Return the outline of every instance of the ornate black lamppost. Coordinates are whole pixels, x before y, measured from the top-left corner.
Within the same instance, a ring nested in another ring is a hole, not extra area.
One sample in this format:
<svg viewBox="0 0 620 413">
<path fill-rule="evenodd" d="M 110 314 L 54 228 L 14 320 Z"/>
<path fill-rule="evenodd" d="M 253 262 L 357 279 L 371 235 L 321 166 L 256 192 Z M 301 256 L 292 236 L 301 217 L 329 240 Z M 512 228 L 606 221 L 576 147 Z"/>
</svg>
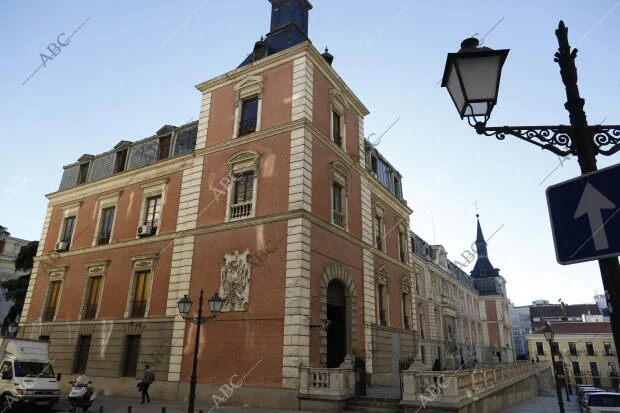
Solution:
<svg viewBox="0 0 620 413">
<path fill-rule="evenodd" d="M 447 88 L 461 118 L 465 117 L 478 134 L 492 136 L 502 140 L 508 135 L 512 135 L 561 156 L 576 155 L 583 175 L 596 171 L 596 154 L 611 155 L 620 150 L 620 125 L 588 125 L 584 109 L 585 100 L 580 97 L 577 81 L 577 71 L 575 63 L 577 49 L 571 49 L 568 40 L 568 29 L 561 20 L 555 33 L 560 44 L 554 60 L 559 64 L 561 77 L 566 89 L 567 100 L 564 106 L 569 113 L 570 125 L 546 126 L 514 126 L 488 127 L 487 122 L 497 101 L 501 71 L 509 50 L 495 50 L 485 47 L 478 47 L 479 43 L 477 39 L 471 38 L 462 42 L 460 52 L 448 54 L 442 85 Z M 620 311 L 620 264 L 617 257 L 599 259 L 599 266 L 609 308 L 614 341 L 620 344 L 620 317 L 616 314 L 616 310 Z M 620 364 L 620 351 L 617 358 Z"/>
<path fill-rule="evenodd" d="M 19 330 L 19 325 L 15 322 L 11 323 L 7 328 L 9 336 L 13 337 L 17 337 L 17 334 Z"/>
<path fill-rule="evenodd" d="M 196 329 L 195 344 L 189 397 L 188 413 L 194 413 L 197 377 L 197 367 L 201 325 L 215 318 L 217 313 L 221 312 L 223 301 L 216 292 L 208 301 L 209 308 L 212 314 L 211 316 L 202 317 L 203 297 L 203 290 L 201 289 L 199 300 L 199 304 L 197 317 L 187 317 L 193 303 L 186 294 L 177 304 L 179 312 L 182 317 L 185 321 L 196 325 Z"/>
<path fill-rule="evenodd" d="M 564 408 L 563 400 L 562 399 L 561 390 L 558 379 L 552 343 L 554 339 L 554 333 L 548 324 L 543 331 L 544 337 L 548 341 L 549 345 L 552 362 L 552 369 L 556 386 L 556 391 L 560 412 L 561 413 L 565 413 Z"/>
</svg>

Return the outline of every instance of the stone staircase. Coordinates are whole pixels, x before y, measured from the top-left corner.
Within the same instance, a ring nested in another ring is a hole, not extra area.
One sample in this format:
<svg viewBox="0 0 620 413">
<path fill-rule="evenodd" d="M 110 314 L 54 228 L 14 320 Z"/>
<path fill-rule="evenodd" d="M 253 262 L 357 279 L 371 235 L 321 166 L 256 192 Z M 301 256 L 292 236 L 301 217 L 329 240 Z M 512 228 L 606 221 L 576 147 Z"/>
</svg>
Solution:
<svg viewBox="0 0 620 413">
<path fill-rule="evenodd" d="M 399 403 L 401 399 L 393 398 L 379 397 L 359 396 L 355 396 L 349 399 L 348 398 L 346 405 L 342 408 L 342 413 L 401 413 L 403 410 Z"/>
</svg>

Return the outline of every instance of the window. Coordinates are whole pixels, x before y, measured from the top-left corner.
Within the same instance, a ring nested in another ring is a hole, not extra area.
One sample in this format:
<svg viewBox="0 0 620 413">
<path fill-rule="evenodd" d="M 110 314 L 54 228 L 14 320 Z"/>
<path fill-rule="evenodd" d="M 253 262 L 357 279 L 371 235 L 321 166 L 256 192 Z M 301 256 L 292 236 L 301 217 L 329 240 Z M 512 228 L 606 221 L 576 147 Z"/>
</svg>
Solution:
<svg viewBox="0 0 620 413">
<path fill-rule="evenodd" d="M 136 377 L 140 344 L 140 335 L 128 335 L 126 338 L 124 355 L 123 360 L 121 375 L 123 377 Z"/>
<path fill-rule="evenodd" d="M 385 306 L 385 297 L 386 293 L 385 292 L 386 286 L 382 284 L 379 284 L 378 289 L 378 302 L 379 320 L 379 324 L 385 326 L 387 325 Z"/>
<path fill-rule="evenodd" d="M 409 296 L 407 293 L 403 293 L 402 296 L 402 303 L 403 319 L 403 323 L 404 329 L 410 329 L 410 303 Z"/>
<path fill-rule="evenodd" d="M 394 176 L 393 179 L 393 184 L 394 194 L 400 199 L 402 199 L 402 191 L 400 178 L 398 176 Z"/>
<path fill-rule="evenodd" d="M 597 362 L 589 362 L 590 371 L 592 376 L 594 377 L 598 377 L 600 375 L 599 373 L 598 366 Z"/>
<path fill-rule="evenodd" d="M 61 239 L 62 242 L 66 242 L 68 244 L 67 249 L 69 249 L 71 243 L 74 230 L 75 222 L 76 218 L 75 216 L 71 216 L 64 219 L 63 229 Z"/>
<path fill-rule="evenodd" d="M 254 171 L 245 171 L 245 172 L 234 174 L 233 191 L 233 197 L 231 205 L 230 216 L 231 219 L 238 219 L 251 216 L 253 211 L 254 179 Z"/>
<path fill-rule="evenodd" d="M 381 216 L 375 214 L 374 221 L 375 246 L 378 249 L 383 251 L 383 221 Z"/>
<path fill-rule="evenodd" d="M 83 336 L 79 336 L 76 351 L 76 355 L 72 372 L 74 374 L 85 374 L 88 358 L 90 347 L 91 340 L 91 336 L 81 335 Z"/>
<path fill-rule="evenodd" d="M 127 157 L 128 149 L 126 148 L 116 152 L 116 155 L 114 169 L 114 173 L 119 173 L 125 171 L 125 166 Z"/>
<path fill-rule="evenodd" d="M 573 373 L 574 376 L 581 376 L 580 364 L 576 361 L 572 361 L 572 365 Z"/>
<path fill-rule="evenodd" d="M 611 343 L 607 342 L 603 343 L 604 347 L 605 355 L 608 356 L 612 356 L 614 355 L 612 351 Z"/>
<path fill-rule="evenodd" d="M 616 362 L 608 362 L 608 370 L 609 376 L 613 377 L 617 377 L 618 376 L 618 372 Z"/>
<path fill-rule="evenodd" d="M 569 342 L 568 344 L 569 348 L 569 352 L 571 356 L 576 356 L 577 354 L 576 344 L 573 342 Z"/>
<path fill-rule="evenodd" d="M 135 282 L 131 313 L 131 318 L 140 318 L 145 316 L 148 297 L 149 287 L 148 283 L 150 276 L 150 269 L 145 271 L 136 271 L 134 283 Z"/>
<path fill-rule="evenodd" d="M 242 100 L 241 116 L 238 131 L 238 136 L 240 137 L 256 132 L 257 128 L 259 99 L 255 96 L 250 98 Z"/>
<path fill-rule="evenodd" d="M 61 285 L 61 281 L 51 281 L 49 287 L 48 294 L 47 303 L 44 309 L 43 317 L 43 321 L 53 321 L 55 317 L 58 304 L 59 300 Z"/>
<path fill-rule="evenodd" d="M 405 233 L 401 230 L 399 230 L 398 237 L 399 257 L 401 262 L 406 263 L 407 261 L 407 244 L 406 237 Z"/>
<path fill-rule="evenodd" d="M 593 344 L 592 342 L 586 342 L 586 352 L 588 356 L 592 356 L 595 355 Z"/>
<path fill-rule="evenodd" d="M 80 164 L 79 168 L 78 179 L 77 184 L 80 185 L 86 183 L 88 175 L 89 167 L 89 162 Z"/>
<path fill-rule="evenodd" d="M 159 160 L 163 160 L 169 158 L 170 154 L 171 140 L 171 135 L 159 138 Z"/>
<path fill-rule="evenodd" d="M 420 337 L 423 341 L 425 339 L 424 328 L 424 311 L 421 307 L 419 310 L 419 325 Z"/>
<path fill-rule="evenodd" d="M 426 362 L 425 346 L 422 345 L 421 347 L 421 351 L 422 363 L 425 364 Z"/>
<path fill-rule="evenodd" d="M 151 197 L 147 198 L 146 203 L 146 209 L 143 224 L 147 225 L 151 225 L 152 229 L 150 233 L 144 235 L 152 235 L 156 233 L 159 225 L 161 210 L 162 199 L 161 195 Z"/>
<path fill-rule="evenodd" d="M 333 221 L 337 226 L 345 227 L 345 221 L 346 217 L 343 205 L 344 192 L 344 188 L 337 181 L 332 184 L 333 195 L 332 193 L 333 203 Z"/>
<path fill-rule="evenodd" d="M 103 209 L 101 213 L 101 220 L 100 229 L 97 241 L 97 245 L 104 245 L 110 243 L 114 219 L 115 211 L 115 207 L 109 207 Z"/>
<path fill-rule="evenodd" d="M 331 178 L 332 182 L 331 187 L 331 195 L 330 193 L 332 207 L 331 218 L 332 224 L 336 225 L 346 230 L 348 229 L 347 210 L 347 194 L 348 190 L 347 185 L 350 179 L 350 175 L 346 167 L 339 162 L 333 162 L 331 165 Z"/>
<path fill-rule="evenodd" d="M 50 336 L 48 335 L 42 335 L 40 336 L 39 336 L 38 340 L 41 341 L 48 342 L 49 344 L 50 340 Z"/>
<path fill-rule="evenodd" d="M 551 346 L 552 354 L 554 355 L 558 355 L 560 354 L 559 345 L 557 342 L 551 342 Z"/>
<path fill-rule="evenodd" d="M 332 113 L 332 140 L 340 147 L 342 147 L 341 123 L 341 116 L 338 112 L 334 111 Z"/>
<path fill-rule="evenodd" d="M 536 342 L 537 355 L 544 355 L 544 351 L 543 344 L 542 342 Z"/>
<path fill-rule="evenodd" d="M 102 280 L 102 276 L 97 276 L 95 277 L 89 277 L 88 284 L 85 307 L 84 308 L 84 319 L 95 319 L 97 314 L 100 293 Z"/>
</svg>

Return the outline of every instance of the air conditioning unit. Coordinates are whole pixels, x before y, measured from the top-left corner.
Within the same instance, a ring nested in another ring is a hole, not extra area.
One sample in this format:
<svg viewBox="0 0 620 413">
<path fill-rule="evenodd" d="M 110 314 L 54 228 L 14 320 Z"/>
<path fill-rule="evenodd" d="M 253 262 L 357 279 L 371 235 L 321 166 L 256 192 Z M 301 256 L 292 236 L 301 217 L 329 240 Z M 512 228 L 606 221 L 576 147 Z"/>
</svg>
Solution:
<svg viewBox="0 0 620 413">
<path fill-rule="evenodd" d="M 152 235 L 153 229 L 153 224 L 151 223 L 140 225 L 137 230 L 137 235 L 140 237 L 148 236 Z"/>
<path fill-rule="evenodd" d="M 57 242 L 55 248 L 56 251 L 67 251 L 69 248 L 69 243 L 64 241 L 59 241 L 61 242 Z"/>
</svg>

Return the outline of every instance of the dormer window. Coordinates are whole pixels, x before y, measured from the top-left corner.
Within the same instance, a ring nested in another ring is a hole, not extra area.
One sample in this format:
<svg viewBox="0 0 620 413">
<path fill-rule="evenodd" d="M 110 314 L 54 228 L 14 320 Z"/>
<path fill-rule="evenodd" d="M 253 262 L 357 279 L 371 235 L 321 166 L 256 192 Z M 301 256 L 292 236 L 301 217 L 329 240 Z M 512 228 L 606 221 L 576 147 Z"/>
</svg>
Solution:
<svg viewBox="0 0 620 413">
<path fill-rule="evenodd" d="M 114 169 L 114 173 L 119 173 L 125 171 L 125 167 L 127 156 L 128 150 L 129 149 L 125 148 L 116 152 L 116 156 Z"/>
<path fill-rule="evenodd" d="M 170 154 L 171 140 L 171 136 L 170 135 L 163 137 L 159 138 L 159 160 L 163 160 L 169 158 Z"/>
<path fill-rule="evenodd" d="M 79 169 L 77 184 L 80 185 L 86 183 L 88 175 L 89 167 L 90 162 L 88 162 L 80 164 Z"/>
<path fill-rule="evenodd" d="M 402 191 L 401 184 L 400 180 L 398 176 L 394 176 L 393 179 L 393 185 L 394 193 L 398 198 L 402 198 Z"/>
</svg>

